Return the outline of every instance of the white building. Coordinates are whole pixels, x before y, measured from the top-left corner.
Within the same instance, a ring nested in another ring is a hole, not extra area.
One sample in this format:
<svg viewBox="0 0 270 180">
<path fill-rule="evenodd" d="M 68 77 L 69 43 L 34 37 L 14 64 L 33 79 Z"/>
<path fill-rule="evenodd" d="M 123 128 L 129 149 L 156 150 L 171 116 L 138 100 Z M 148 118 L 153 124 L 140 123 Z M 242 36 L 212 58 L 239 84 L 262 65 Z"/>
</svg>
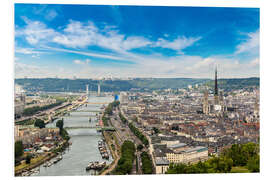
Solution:
<svg viewBox="0 0 270 180">
<path fill-rule="evenodd" d="M 165 158 L 156 158 L 155 160 L 155 164 L 156 174 L 165 174 L 167 171 L 169 167 L 169 163 L 171 163 Z"/>
<path fill-rule="evenodd" d="M 208 148 L 200 146 L 196 146 L 198 147 L 189 148 L 185 150 L 181 151 L 176 151 L 166 152 L 166 156 L 170 163 L 191 163 L 196 162 L 200 160 L 203 160 L 208 159 Z"/>
</svg>

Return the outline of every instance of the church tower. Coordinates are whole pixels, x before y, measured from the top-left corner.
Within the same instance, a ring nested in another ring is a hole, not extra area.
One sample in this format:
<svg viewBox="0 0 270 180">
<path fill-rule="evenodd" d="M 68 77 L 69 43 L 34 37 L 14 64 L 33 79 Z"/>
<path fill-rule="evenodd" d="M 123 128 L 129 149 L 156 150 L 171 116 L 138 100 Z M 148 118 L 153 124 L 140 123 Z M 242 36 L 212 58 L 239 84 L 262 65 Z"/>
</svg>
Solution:
<svg viewBox="0 0 270 180">
<path fill-rule="evenodd" d="M 259 115 L 259 102 L 258 97 L 256 97 L 254 105 L 254 114 L 257 118 Z"/>
<path fill-rule="evenodd" d="M 203 106 L 203 113 L 205 114 L 209 114 L 209 110 L 208 97 L 208 90 L 206 89 L 204 93 Z"/>
</svg>

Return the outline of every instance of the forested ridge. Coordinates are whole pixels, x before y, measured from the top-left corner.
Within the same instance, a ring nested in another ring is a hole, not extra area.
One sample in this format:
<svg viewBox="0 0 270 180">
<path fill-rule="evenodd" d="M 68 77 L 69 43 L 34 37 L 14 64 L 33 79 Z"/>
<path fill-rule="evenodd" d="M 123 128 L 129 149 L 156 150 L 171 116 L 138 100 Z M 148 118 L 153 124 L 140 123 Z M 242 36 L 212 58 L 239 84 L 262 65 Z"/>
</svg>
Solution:
<svg viewBox="0 0 270 180">
<path fill-rule="evenodd" d="M 38 91 L 51 92 L 84 92 L 87 84 L 89 85 L 89 91 L 97 91 L 99 82 L 101 85 L 101 92 L 124 91 L 137 90 L 142 91 L 149 90 L 166 89 L 170 88 L 172 89 L 185 88 L 189 85 L 193 85 L 197 84 L 210 86 L 212 89 L 214 85 L 214 81 L 210 79 L 204 79 L 182 78 L 137 78 L 130 80 L 103 80 L 101 81 L 89 79 L 78 79 L 74 80 L 70 79 L 48 78 L 37 79 L 25 78 L 23 79 L 15 79 L 15 83 L 22 86 L 25 90 L 34 92 Z M 241 78 L 237 79 L 218 79 L 219 88 L 226 89 L 240 89 L 248 87 L 259 86 L 260 78 Z"/>
</svg>

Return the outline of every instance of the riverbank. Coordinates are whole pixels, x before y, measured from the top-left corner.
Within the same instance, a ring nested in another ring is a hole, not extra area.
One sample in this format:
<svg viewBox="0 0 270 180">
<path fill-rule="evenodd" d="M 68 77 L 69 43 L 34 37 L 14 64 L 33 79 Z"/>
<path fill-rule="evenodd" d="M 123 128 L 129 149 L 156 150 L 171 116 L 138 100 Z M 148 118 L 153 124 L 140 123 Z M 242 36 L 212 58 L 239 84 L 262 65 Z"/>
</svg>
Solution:
<svg viewBox="0 0 270 180">
<path fill-rule="evenodd" d="M 47 154 L 42 157 L 43 158 L 37 159 L 40 157 L 34 158 L 36 159 L 31 159 L 31 161 L 29 165 L 26 165 L 25 162 L 17 167 L 17 171 L 15 166 L 15 176 L 21 176 L 22 173 L 28 171 L 29 171 L 39 166 L 48 161 L 57 156 L 57 154 L 55 153 L 47 153 Z M 22 168 L 18 167 L 20 166 L 24 168 Z"/>
<path fill-rule="evenodd" d="M 15 166 L 15 176 L 21 176 L 23 172 L 29 171 L 43 164 L 48 161 L 49 161 L 54 158 L 61 152 L 65 151 L 65 150 L 69 145 L 69 143 L 66 139 L 61 145 L 61 146 L 54 149 L 50 152 L 45 153 L 45 155 L 41 155 L 35 158 L 32 158 L 29 165 L 24 162 L 21 164 L 17 166 Z"/>
<path fill-rule="evenodd" d="M 114 159 L 112 163 L 105 169 L 98 174 L 102 175 L 106 175 L 110 173 L 116 166 L 120 158 L 120 156 L 119 151 L 120 153 L 119 145 L 115 139 L 113 135 L 114 134 L 111 134 L 107 132 L 104 132 L 102 133 L 105 140 L 109 148 L 113 159 Z"/>
</svg>

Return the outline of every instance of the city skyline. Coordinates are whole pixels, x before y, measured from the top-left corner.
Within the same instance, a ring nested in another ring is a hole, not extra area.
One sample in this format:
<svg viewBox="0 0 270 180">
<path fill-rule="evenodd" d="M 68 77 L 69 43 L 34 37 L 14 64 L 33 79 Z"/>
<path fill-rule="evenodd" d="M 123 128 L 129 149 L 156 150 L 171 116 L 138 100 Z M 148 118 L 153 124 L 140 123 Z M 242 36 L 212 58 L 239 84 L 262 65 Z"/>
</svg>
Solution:
<svg viewBox="0 0 270 180">
<path fill-rule="evenodd" d="M 32 77 L 42 78 L 47 77 L 71 78 L 75 76 L 79 78 L 118 77 L 169 77 L 212 78 L 214 66 L 218 64 L 219 78 L 259 77 L 259 8 L 253 8 L 182 7 L 126 6 L 67 5 L 47 5 L 25 4 L 15 4 L 15 78 Z"/>
</svg>

